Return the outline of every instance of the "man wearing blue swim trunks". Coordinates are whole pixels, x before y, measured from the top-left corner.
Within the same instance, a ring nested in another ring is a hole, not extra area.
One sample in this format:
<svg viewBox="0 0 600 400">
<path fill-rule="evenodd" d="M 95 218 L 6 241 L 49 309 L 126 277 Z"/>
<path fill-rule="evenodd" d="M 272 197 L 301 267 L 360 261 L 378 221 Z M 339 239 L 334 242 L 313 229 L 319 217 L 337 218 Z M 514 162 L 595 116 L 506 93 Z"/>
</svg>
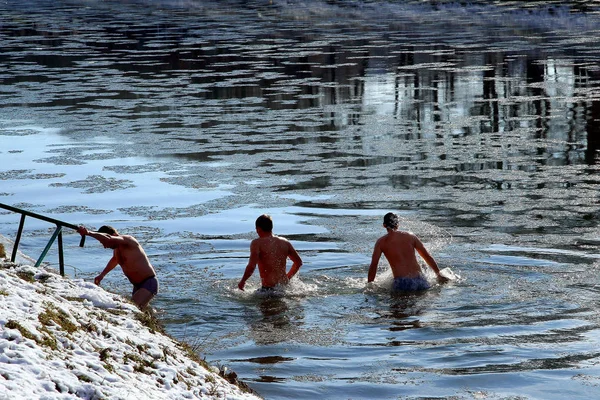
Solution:
<svg viewBox="0 0 600 400">
<path fill-rule="evenodd" d="M 95 284 L 99 285 L 105 275 L 118 265 L 120 265 L 124 274 L 133 285 L 132 299 L 140 309 L 144 310 L 154 296 L 158 293 L 158 282 L 155 271 L 142 247 L 136 239 L 129 235 L 120 235 L 114 227 L 106 226 L 102 226 L 97 232 L 91 231 L 80 225 L 78 232 L 83 236 L 87 235 L 97 240 L 106 248 L 113 249 L 113 255 L 102 272 L 94 279 Z"/>
<path fill-rule="evenodd" d="M 399 224 L 399 217 L 393 213 L 387 213 L 384 217 L 383 227 L 387 230 L 387 234 L 378 239 L 374 248 L 368 274 L 368 282 L 374 281 L 377 271 L 379 261 L 382 253 L 384 254 L 390 265 L 394 278 L 393 290 L 404 291 L 415 291 L 428 289 L 430 286 L 429 282 L 421 275 L 421 268 L 416 257 L 415 251 L 422 257 L 429 266 L 437 275 L 438 281 L 443 282 L 448 280 L 440 275 L 440 271 L 436 262 L 416 235 L 408 232 L 398 230 Z"/>
</svg>

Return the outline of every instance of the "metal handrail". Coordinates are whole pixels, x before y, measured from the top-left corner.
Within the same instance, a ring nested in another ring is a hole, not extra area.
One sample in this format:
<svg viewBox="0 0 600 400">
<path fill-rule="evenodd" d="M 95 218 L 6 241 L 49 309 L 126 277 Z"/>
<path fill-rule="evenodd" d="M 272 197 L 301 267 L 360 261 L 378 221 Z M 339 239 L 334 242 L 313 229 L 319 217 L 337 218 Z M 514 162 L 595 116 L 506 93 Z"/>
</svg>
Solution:
<svg viewBox="0 0 600 400">
<path fill-rule="evenodd" d="M 42 252 L 35 265 L 35 267 L 39 267 L 45 257 L 50 249 L 54 241 L 58 238 L 58 251 L 60 274 L 64 277 L 64 261 L 62 237 L 62 228 L 66 227 L 77 230 L 77 226 L 69 223 L 28 211 L 20 209 L 19 208 L 0 203 L 0 208 L 22 214 L 16 238 L 14 242 L 11 257 L 11 262 L 15 262 L 18 248 L 22 233 L 26 216 L 28 216 L 55 224 L 56 228 L 52 236 Z M 82 235 L 79 246 L 83 247 L 85 243 L 85 236 Z"/>
</svg>

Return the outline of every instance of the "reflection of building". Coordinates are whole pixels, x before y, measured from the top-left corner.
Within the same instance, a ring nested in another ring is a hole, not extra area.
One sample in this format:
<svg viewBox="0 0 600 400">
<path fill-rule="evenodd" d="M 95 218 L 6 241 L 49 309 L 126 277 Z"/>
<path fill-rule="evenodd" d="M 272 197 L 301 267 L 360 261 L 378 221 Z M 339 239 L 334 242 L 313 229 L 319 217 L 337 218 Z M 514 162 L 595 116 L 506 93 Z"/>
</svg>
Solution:
<svg viewBox="0 0 600 400">
<path fill-rule="evenodd" d="M 400 63 L 394 71 L 371 73 L 375 68 L 367 68 L 364 77 L 353 78 L 362 85 L 362 90 L 356 90 L 352 95 L 361 94 L 361 110 L 349 110 L 343 101 L 350 103 L 355 98 L 323 97 L 328 100 L 337 99 L 337 115 L 331 115 L 331 122 L 340 129 L 352 125 L 368 126 L 370 131 L 363 134 L 365 150 L 382 138 L 398 140 L 424 140 L 422 150 L 439 154 L 451 153 L 457 137 L 477 136 L 483 153 L 497 146 L 499 161 L 521 156 L 533 157 L 543 164 L 559 165 L 586 163 L 586 150 L 591 105 L 588 97 L 592 88 L 586 71 L 575 66 L 572 60 L 550 58 L 539 60 L 499 53 L 491 53 L 477 56 L 470 54 L 460 59 L 455 53 L 441 57 L 435 54 L 444 52 L 438 48 L 429 51 L 417 50 L 398 58 Z M 439 146 L 448 147 L 447 151 L 440 150 Z M 478 168 L 476 161 L 469 168 Z M 506 168 L 516 168 L 507 164 Z"/>
</svg>

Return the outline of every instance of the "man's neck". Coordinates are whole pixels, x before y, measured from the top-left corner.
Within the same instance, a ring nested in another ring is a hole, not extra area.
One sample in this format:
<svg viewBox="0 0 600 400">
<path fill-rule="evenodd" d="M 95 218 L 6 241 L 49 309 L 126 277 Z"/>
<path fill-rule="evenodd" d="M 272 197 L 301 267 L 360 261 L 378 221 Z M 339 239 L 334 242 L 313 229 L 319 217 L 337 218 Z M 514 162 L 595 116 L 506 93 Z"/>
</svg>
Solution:
<svg viewBox="0 0 600 400">
<path fill-rule="evenodd" d="M 258 232 L 257 232 L 260 238 L 265 238 L 274 236 L 272 232 L 268 232 L 260 231 Z"/>
</svg>

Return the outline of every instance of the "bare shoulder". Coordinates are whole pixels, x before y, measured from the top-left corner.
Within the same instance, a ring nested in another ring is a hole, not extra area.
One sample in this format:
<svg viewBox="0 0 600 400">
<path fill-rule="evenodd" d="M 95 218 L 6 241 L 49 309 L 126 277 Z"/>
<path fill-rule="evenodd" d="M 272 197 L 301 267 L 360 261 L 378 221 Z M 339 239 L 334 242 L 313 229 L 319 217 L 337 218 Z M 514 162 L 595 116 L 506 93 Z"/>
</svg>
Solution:
<svg viewBox="0 0 600 400">
<path fill-rule="evenodd" d="M 133 246 L 138 246 L 139 244 L 139 243 L 136 238 L 130 235 L 120 235 L 120 236 L 124 242 L 128 245 Z"/>
<path fill-rule="evenodd" d="M 404 236 L 404 237 L 412 239 L 418 239 L 418 238 L 413 232 L 407 231 L 400 231 L 398 232 Z"/>
<path fill-rule="evenodd" d="M 406 232 L 407 238 L 409 238 L 412 242 L 415 247 L 422 247 L 423 245 L 421 241 L 417 235 L 411 232 Z"/>
<path fill-rule="evenodd" d="M 251 248 L 259 249 L 263 249 L 263 248 L 272 246 L 272 242 L 266 237 L 260 237 L 253 239 L 251 242 Z"/>
<path fill-rule="evenodd" d="M 282 249 L 287 249 L 288 253 L 289 252 L 293 249 L 293 245 L 291 243 L 287 238 L 278 236 L 274 236 L 275 241 L 276 245 L 277 246 Z"/>
<path fill-rule="evenodd" d="M 278 236 L 273 236 L 277 239 L 283 242 L 290 243 L 288 239 L 284 237 Z"/>
<path fill-rule="evenodd" d="M 390 238 L 389 234 L 387 234 L 383 236 L 379 237 L 375 243 L 375 249 L 380 248 L 386 244 L 390 239 Z"/>
</svg>

